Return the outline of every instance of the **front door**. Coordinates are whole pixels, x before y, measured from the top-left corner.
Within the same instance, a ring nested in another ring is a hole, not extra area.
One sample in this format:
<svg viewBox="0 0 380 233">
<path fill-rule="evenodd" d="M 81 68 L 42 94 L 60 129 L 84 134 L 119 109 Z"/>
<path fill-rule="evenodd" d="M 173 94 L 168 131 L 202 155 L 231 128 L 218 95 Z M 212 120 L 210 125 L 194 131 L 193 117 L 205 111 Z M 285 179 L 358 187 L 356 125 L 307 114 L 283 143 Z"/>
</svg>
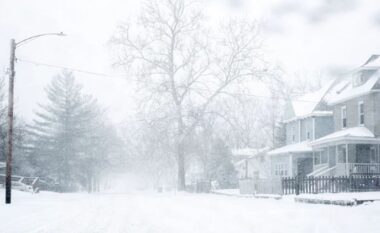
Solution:
<svg viewBox="0 0 380 233">
<path fill-rule="evenodd" d="M 298 158 L 297 161 L 297 167 L 298 175 L 302 177 L 308 176 L 306 175 L 310 173 L 313 171 L 313 159 L 311 158 Z"/>
</svg>

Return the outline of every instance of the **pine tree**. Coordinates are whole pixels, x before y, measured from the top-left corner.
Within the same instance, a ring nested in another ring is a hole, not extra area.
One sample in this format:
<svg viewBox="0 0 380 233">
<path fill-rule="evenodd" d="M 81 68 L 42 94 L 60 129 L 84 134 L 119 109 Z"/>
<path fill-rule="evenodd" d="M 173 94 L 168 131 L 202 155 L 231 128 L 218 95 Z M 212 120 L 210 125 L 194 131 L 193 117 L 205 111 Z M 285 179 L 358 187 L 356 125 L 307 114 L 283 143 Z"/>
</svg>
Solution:
<svg viewBox="0 0 380 233">
<path fill-rule="evenodd" d="M 14 117 L 13 140 L 13 173 L 17 175 L 22 175 L 22 171 L 28 170 L 21 167 L 25 167 L 27 163 L 26 162 L 24 154 L 23 145 L 25 134 L 25 125 L 22 120 L 17 115 Z M 7 119 L 7 105 L 5 84 L 4 77 L 0 77 L 0 162 L 5 162 L 7 154 L 7 132 L 8 128 Z M 6 169 L 1 170 L 0 168 L 0 173 L 4 173 L 2 172 Z"/>
<path fill-rule="evenodd" d="M 73 74 L 67 71 L 64 71 L 55 77 L 45 90 L 47 97 L 47 103 L 39 105 L 40 109 L 36 114 L 33 124 L 29 126 L 30 138 L 29 152 L 30 156 L 30 160 L 35 169 L 35 175 L 52 179 L 57 183 L 62 191 L 74 191 L 82 188 L 92 181 L 92 177 L 88 174 L 91 172 L 85 170 L 85 162 L 91 168 L 96 161 L 96 156 L 92 147 L 100 140 L 96 130 L 102 125 L 101 112 L 94 98 L 82 94 L 82 86 L 77 84 Z"/>
<path fill-rule="evenodd" d="M 4 162 L 6 158 L 6 149 L 7 131 L 7 115 L 5 99 L 4 80 L 4 78 L 1 78 L 0 81 L 0 162 Z"/>
<path fill-rule="evenodd" d="M 212 147 L 211 157 L 209 163 L 208 169 L 209 169 L 210 178 L 218 181 L 220 188 L 231 188 L 235 186 L 237 182 L 237 174 L 235 169 L 232 163 L 232 153 L 229 148 L 222 139 L 216 139 Z"/>
</svg>

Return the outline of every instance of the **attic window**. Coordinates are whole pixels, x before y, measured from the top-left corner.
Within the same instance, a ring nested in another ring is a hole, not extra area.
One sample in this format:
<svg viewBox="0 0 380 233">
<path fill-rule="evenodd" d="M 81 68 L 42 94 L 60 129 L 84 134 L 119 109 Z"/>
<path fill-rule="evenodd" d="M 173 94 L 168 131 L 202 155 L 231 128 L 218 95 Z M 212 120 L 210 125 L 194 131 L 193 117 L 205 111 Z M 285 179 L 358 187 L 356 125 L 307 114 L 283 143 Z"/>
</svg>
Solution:
<svg viewBox="0 0 380 233">
<path fill-rule="evenodd" d="M 365 78 L 363 73 L 361 72 L 357 73 L 356 73 L 353 78 L 353 86 L 358 86 L 362 85 L 365 81 Z"/>
</svg>

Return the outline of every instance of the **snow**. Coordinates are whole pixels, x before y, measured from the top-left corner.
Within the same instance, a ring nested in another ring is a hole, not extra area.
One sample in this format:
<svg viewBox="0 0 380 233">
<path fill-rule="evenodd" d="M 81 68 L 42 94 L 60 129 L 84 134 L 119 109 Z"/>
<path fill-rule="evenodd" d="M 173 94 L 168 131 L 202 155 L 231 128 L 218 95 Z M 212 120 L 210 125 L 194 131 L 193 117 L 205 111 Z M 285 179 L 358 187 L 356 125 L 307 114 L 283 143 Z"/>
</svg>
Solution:
<svg viewBox="0 0 380 233">
<path fill-rule="evenodd" d="M 380 56 L 378 55 L 372 55 L 370 58 L 362 67 L 367 68 L 380 68 Z"/>
<path fill-rule="evenodd" d="M 370 92 L 378 81 L 380 76 L 378 72 L 373 75 L 363 84 L 359 86 L 354 87 L 351 82 L 350 84 L 344 86 L 344 88 L 340 91 L 333 93 L 332 94 L 328 102 L 329 105 L 333 105 L 364 95 L 370 93 Z M 346 79 L 343 83 L 348 82 Z"/>
<path fill-rule="evenodd" d="M 320 102 L 324 99 L 324 97 L 330 89 L 334 81 L 330 81 L 322 88 L 315 92 L 310 93 L 302 96 L 292 101 L 292 105 L 295 115 L 296 118 L 303 117 L 306 115 L 308 115 L 312 114 L 315 109 Z"/>
<path fill-rule="evenodd" d="M 274 150 L 268 152 L 268 155 L 276 155 L 290 153 L 299 153 L 308 152 L 312 152 L 312 148 L 309 146 L 309 142 L 308 141 L 304 141 L 302 142 L 288 145 Z"/>
<path fill-rule="evenodd" d="M 340 140 L 349 139 L 354 140 L 358 140 L 362 139 L 367 140 L 375 139 L 375 136 L 370 130 L 363 126 L 358 126 L 360 127 L 354 127 L 341 130 L 325 136 L 318 139 L 309 143 L 312 145 L 316 145 L 321 144 L 326 142 L 330 142 Z"/>
<path fill-rule="evenodd" d="M 4 162 L 0 162 L 0 168 L 4 168 L 6 165 Z"/>
<path fill-rule="evenodd" d="M 378 202 L 352 207 L 347 207 L 327 205 L 317 205 L 303 204 L 288 200 L 282 200 L 243 198 L 211 194 L 162 193 L 89 194 L 82 193 L 76 194 L 64 194 L 46 193 L 34 194 L 14 192 L 14 203 L 10 205 L 0 204 L 0 232 L 9 233 L 121 233 L 129 232 L 140 233 L 227 233 L 235 232 L 244 233 L 282 233 L 286 232 L 297 233 L 321 232 L 326 233 L 335 233 L 339 232 L 352 233 L 362 232 L 371 233 L 377 232 L 380 228 L 380 203 Z M 0 199 L 3 200 L 4 195 L 0 193 Z"/>
<path fill-rule="evenodd" d="M 233 148 L 232 153 L 234 156 L 238 156 L 253 157 L 261 154 L 267 151 L 268 151 L 269 147 L 257 148 L 251 148 L 248 147 L 239 149 L 234 149 Z"/>
<path fill-rule="evenodd" d="M 375 200 L 380 201 L 380 192 L 361 192 L 357 193 L 334 193 L 314 194 L 302 194 L 296 197 L 303 198 L 309 198 L 321 200 L 325 200 L 344 201 L 365 200 Z"/>
</svg>

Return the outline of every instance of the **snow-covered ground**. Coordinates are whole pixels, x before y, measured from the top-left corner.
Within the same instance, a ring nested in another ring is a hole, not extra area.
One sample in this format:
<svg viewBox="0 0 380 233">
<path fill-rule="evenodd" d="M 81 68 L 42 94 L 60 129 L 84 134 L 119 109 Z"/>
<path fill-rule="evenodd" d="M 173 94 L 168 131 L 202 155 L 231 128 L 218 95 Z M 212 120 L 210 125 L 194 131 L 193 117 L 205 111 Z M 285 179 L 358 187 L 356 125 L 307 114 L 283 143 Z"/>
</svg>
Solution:
<svg viewBox="0 0 380 233">
<path fill-rule="evenodd" d="M 313 194 L 302 194 L 297 197 L 302 198 L 308 198 L 322 200 L 338 200 L 347 201 L 358 200 L 362 200 L 366 201 L 367 200 L 371 200 L 380 201 L 380 192 L 357 192 L 355 193 L 333 193 Z M 293 195 L 289 196 L 292 197 L 296 197 Z"/>
<path fill-rule="evenodd" d="M 165 193 L 161 194 L 155 193 L 84 194 L 67 194 L 45 193 L 35 194 L 15 192 L 12 206 L 3 204 L 4 196 L 4 190 L 0 189 L 0 197 L 2 202 L 0 206 L 0 233 L 7 233 L 212 233 L 287 233 L 311 232 L 336 233 L 342 232 L 347 233 L 372 233 L 379 232 L 380 226 L 380 201 L 353 207 L 348 207 L 325 205 L 315 205 L 296 203 L 289 199 L 278 200 L 246 198 L 209 194 Z"/>
</svg>

